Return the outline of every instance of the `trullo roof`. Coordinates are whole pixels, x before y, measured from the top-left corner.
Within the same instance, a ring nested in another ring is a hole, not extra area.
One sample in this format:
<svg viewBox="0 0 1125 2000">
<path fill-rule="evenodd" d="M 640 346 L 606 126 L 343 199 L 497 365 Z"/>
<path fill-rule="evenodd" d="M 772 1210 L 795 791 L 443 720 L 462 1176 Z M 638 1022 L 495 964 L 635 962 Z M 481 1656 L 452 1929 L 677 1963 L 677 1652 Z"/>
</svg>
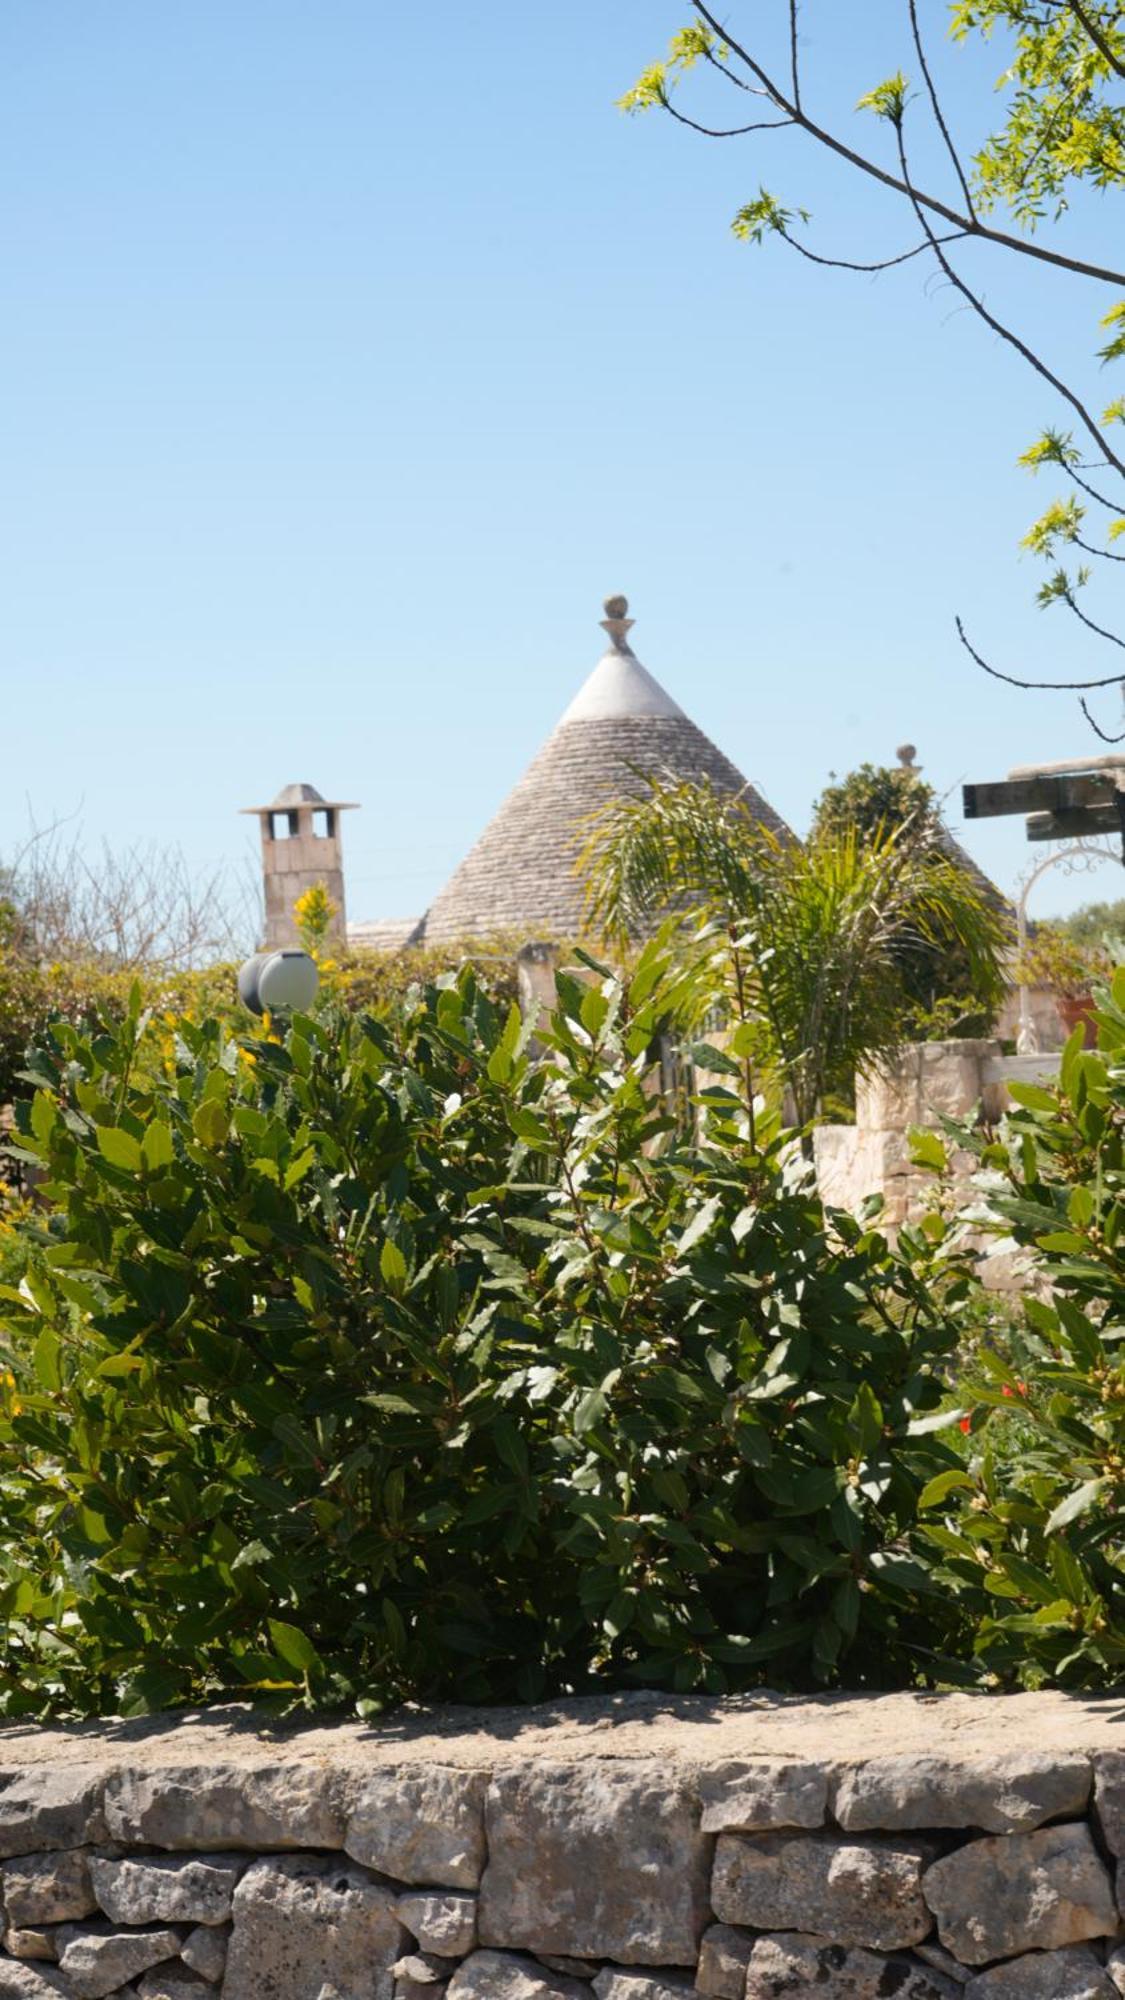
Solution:
<svg viewBox="0 0 1125 2000">
<path fill-rule="evenodd" d="M 636 658 L 627 638 L 632 625 L 624 597 L 606 599 L 604 626 L 610 646 L 502 806 L 431 905 L 415 936 L 431 943 L 514 931 L 529 937 L 574 936 L 582 929 L 583 885 L 574 868 L 584 821 L 600 807 L 626 794 L 643 792 L 647 776 L 709 782 L 720 791 L 740 794 L 754 816 L 775 832 L 788 833 L 783 821 Z"/>
</svg>

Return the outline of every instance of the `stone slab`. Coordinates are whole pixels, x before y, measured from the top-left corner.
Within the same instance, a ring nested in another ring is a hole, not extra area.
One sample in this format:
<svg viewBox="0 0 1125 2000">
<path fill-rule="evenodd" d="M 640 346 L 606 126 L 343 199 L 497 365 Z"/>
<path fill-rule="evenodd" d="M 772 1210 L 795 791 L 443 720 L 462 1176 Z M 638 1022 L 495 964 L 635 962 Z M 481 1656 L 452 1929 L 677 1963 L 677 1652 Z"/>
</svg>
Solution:
<svg viewBox="0 0 1125 2000">
<path fill-rule="evenodd" d="M 1086 1811 L 1093 1782 L 1093 1765 L 1088 1757 L 1041 1751 L 1004 1756 L 988 1766 L 968 1765 L 947 1754 L 877 1757 L 842 1774 L 834 1788 L 833 1813 L 841 1826 L 850 1830 L 980 1829 L 988 1833 L 1030 1832 L 1052 1819 L 1077 1817 Z"/>
<path fill-rule="evenodd" d="M 898 2000 L 962 2000 L 963 1988 L 909 1956 L 885 1955 L 832 1942 L 814 1935 L 791 1934 L 761 1937 L 756 1941 L 749 1962 L 745 1992 L 746 2000 L 828 2000 Z"/>
<path fill-rule="evenodd" d="M 710 1843 L 700 1830 L 695 1790 L 669 1771 L 629 1762 L 574 1764 L 548 1760 L 529 1768 L 497 1772 L 487 1794 L 486 1815 L 489 1860 L 481 1885 L 479 1932 L 485 1945 L 661 1966 L 694 1964 L 708 1914 L 707 1867 Z"/>
<path fill-rule="evenodd" d="M 95 1857 L 90 1861 L 90 1874 L 98 1904 L 112 1922 L 132 1925 L 180 1922 L 196 1925 L 221 1925 L 231 1918 L 233 1892 L 248 1862 L 242 1856 L 208 1855 L 182 1857 L 143 1856 Z"/>
<path fill-rule="evenodd" d="M 935 1862 L 925 1873 L 923 1889 L 927 1904 L 936 1914 L 941 1942 L 962 1962 L 972 1966 L 1034 1950 L 1050 1950 L 1115 1933 L 1119 1922 L 1110 1879 L 1085 1822 L 1048 1827 L 1033 1833 L 976 1839 Z"/>
<path fill-rule="evenodd" d="M 108 1776 L 105 1787 L 105 1820 L 111 1838 L 126 1845 L 144 1844 L 171 1849 L 265 1849 L 338 1848 L 342 1846 L 346 1817 L 343 1778 L 338 1769 L 319 1762 L 279 1761 L 275 1750 L 272 1758 L 189 1765 L 159 1765 L 119 1770 Z"/>
<path fill-rule="evenodd" d="M 234 1927 L 229 1941 L 222 2000 L 318 2000 L 322 1986 L 342 2000 L 391 2000 L 393 1988 L 392 1966 L 403 1953 L 407 1938 L 395 1914 L 393 1888 L 377 1882 L 343 1857 L 280 1854 L 254 1862 L 234 1890 Z"/>
<path fill-rule="evenodd" d="M 2 1870 L 2 1894 L 8 1924 L 15 1928 L 80 1919 L 95 1912 L 99 1905 L 91 1881 L 89 1849 L 78 1847 L 8 1859 Z"/>
<path fill-rule="evenodd" d="M 771 1932 L 807 1929 L 839 1943 L 886 1951 L 904 1947 L 924 1938 L 934 1925 L 922 1895 L 922 1870 L 931 1853 L 925 1842 L 895 1836 L 773 1833 L 756 1835 L 719 1835 L 716 1849 L 711 1901 L 719 1921 Z"/>
<path fill-rule="evenodd" d="M 354 1859 L 406 1883 L 475 1889 L 480 1881 L 485 1858 L 484 1803 L 487 1781 L 483 1774 L 437 1764 L 371 1774 L 356 1789 L 343 1838 L 343 1846 Z"/>
<path fill-rule="evenodd" d="M 972 1978 L 964 1990 L 964 2000 L 1116 2000 L 1117 1989 L 1094 1953 L 1084 1946 L 1055 1951 L 1029 1954 L 996 1966 Z"/>
<path fill-rule="evenodd" d="M 763 1831 L 786 1827 L 816 1829 L 824 1824 L 827 1813 L 830 1766 L 775 1759 L 731 1761 L 700 1772 L 699 1786 L 702 1808 L 701 1828 L 704 1832 L 741 1831 Z"/>
<path fill-rule="evenodd" d="M 446 1989 L 445 2000 L 590 2000 L 591 1990 L 587 1983 L 550 1969 L 527 1955 L 480 1949 L 469 1956 L 454 1975 Z"/>
</svg>

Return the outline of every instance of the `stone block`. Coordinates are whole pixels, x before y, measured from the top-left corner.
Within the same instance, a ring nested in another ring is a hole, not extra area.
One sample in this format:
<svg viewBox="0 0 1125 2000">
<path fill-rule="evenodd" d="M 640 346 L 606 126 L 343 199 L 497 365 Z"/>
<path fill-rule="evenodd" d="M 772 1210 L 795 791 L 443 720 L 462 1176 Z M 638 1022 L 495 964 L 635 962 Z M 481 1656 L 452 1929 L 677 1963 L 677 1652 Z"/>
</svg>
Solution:
<svg viewBox="0 0 1125 2000">
<path fill-rule="evenodd" d="M 391 2000 L 393 1985 L 391 1967 L 402 1954 L 407 1939 L 394 1911 L 395 1893 L 389 1886 L 377 1883 L 348 1861 L 321 1856 L 279 1855 L 254 1862 L 239 1882 L 233 1896 L 234 1924 L 229 1943 L 222 2000 L 318 2000 L 322 1985 L 351 2000 Z"/>
<path fill-rule="evenodd" d="M 778 1758 L 724 1763 L 699 1773 L 699 1790 L 702 1806 L 701 1829 L 706 1833 L 729 1831 L 763 1831 L 784 1828 L 816 1829 L 823 1825 L 827 1814 L 828 1770 L 825 1765 L 790 1762 Z"/>
<path fill-rule="evenodd" d="M 60 1970 L 75 2000 L 101 2000 L 162 1961 L 178 1958 L 182 1935 L 173 1929 L 122 1930 L 107 1922 L 61 1926 L 58 1936 Z"/>
<path fill-rule="evenodd" d="M 896 2000 L 963 2000 L 963 1988 L 911 1956 L 888 1956 L 814 1936 L 797 1933 L 762 1937 L 755 1942 L 748 1968 L 744 2000 L 803 2000 L 806 1995 L 817 2000 L 885 2000 L 889 1994 Z"/>
<path fill-rule="evenodd" d="M 90 1863 L 90 1874 L 100 1907 L 114 1923 L 133 1925 L 178 1922 L 196 1925 L 221 1925 L 231 1918 L 233 1890 L 248 1864 L 245 1856 L 207 1855 L 198 1857 L 126 1856 L 115 1858 L 94 1857 Z"/>
<path fill-rule="evenodd" d="M 1113 1751 L 1098 1756 L 1095 1766 L 1095 1811 L 1107 1846 L 1115 1856 L 1125 1857 L 1125 1751 Z"/>
<path fill-rule="evenodd" d="M 400 1922 L 415 1940 L 420 1950 L 455 1958 L 466 1956 L 477 1943 L 477 1901 L 474 1896 L 430 1891 L 409 1893 L 399 1897 L 395 1907 Z"/>
<path fill-rule="evenodd" d="M 1037 1832 L 974 1840 L 932 1864 L 922 1881 L 926 1901 L 937 1917 L 940 1940 L 961 1962 L 978 1967 L 990 1960 L 1035 1950 L 1049 1950 L 1115 1933 L 1118 1920 L 1109 1876 L 1098 1854 L 1088 1827 L 1082 1823 L 1043 1828 Z"/>
<path fill-rule="evenodd" d="M 1117 1989 L 1094 1953 L 1087 1947 L 1080 1946 L 1054 1951 L 1032 1953 L 993 1967 L 971 1978 L 964 1990 L 964 2000 L 1117 2000 Z"/>
<path fill-rule="evenodd" d="M 1125 1945 L 1121 1945 L 1109 1954 L 1106 1964 L 1106 1972 L 1115 1994 L 1125 1995 Z"/>
<path fill-rule="evenodd" d="M 466 1959 L 453 1976 L 446 1990 L 445 2000 L 590 2000 L 590 1988 L 587 1983 L 554 1971 L 526 1955 L 481 1948 Z"/>
<path fill-rule="evenodd" d="M 106 1838 L 102 1811 L 103 1781 L 100 1771 L 80 1763 L 63 1767 L 48 1765 L 23 1770 L 8 1768 L 0 1770 L 0 1857 L 21 1856 L 37 1851 L 80 1847 Z"/>
<path fill-rule="evenodd" d="M 673 1969 L 641 1972 L 635 1969 L 610 1966 L 602 1969 L 591 1983 L 597 2000 L 685 2000 L 685 1996 L 694 1996 L 698 1990 L 693 1973 Z"/>
<path fill-rule="evenodd" d="M 125 1844 L 144 1844 L 175 1850 L 341 1848 L 346 1820 L 341 1775 L 331 1767 L 293 1760 L 252 1766 L 213 1764 L 140 1769 L 113 1774 L 105 1784 L 105 1815 L 111 1838 Z"/>
<path fill-rule="evenodd" d="M 3 1935 L 3 1947 L 11 1956 L 22 1959 L 52 1962 L 57 1961 L 58 1951 L 54 1930 L 50 1927 L 31 1926 L 23 1928 L 8 1928 Z"/>
<path fill-rule="evenodd" d="M 34 1966 L 23 1961 L 0 1959 L 0 2000 L 74 2000 L 74 1990 L 55 1969 L 45 1966 Z"/>
<path fill-rule="evenodd" d="M 908 1045 L 893 1068 L 869 1073 L 855 1078 L 856 1125 L 862 1130 L 903 1130 L 921 1121 L 922 1112 L 920 1052 L 918 1045 Z"/>
<path fill-rule="evenodd" d="M 921 1754 L 878 1757 L 845 1772 L 837 1782 L 833 1810 L 840 1825 L 848 1830 L 945 1828 L 963 1830 L 978 1828 L 990 1833 L 1032 1832 L 1049 1820 L 1085 1812 L 1094 1775 L 1088 1758 L 1048 1753 L 997 1757 L 975 1765 L 959 1761 L 955 1756 Z"/>
<path fill-rule="evenodd" d="M 438 2000 L 444 1995 L 449 1977 L 456 1968 L 456 1961 L 427 1953 L 412 1953 L 398 1960 L 392 1969 L 394 1977 L 394 2000 Z"/>
<path fill-rule="evenodd" d="M 700 1829 L 697 1803 L 686 1781 L 666 1766 L 645 1761 L 587 1760 L 580 1764 L 547 1762 L 497 1772 L 489 1789 L 486 1808 L 489 1860 L 482 1882 L 479 1923 L 483 1944 L 611 1960 L 626 1965 L 693 1965 L 707 1917 L 707 1859 L 710 1843 Z"/>
<path fill-rule="evenodd" d="M 706 1929 L 701 1943 L 696 1975 L 697 1992 L 719 2000 L 741 2000 L 745 1990 L 747 1969 L 755 1940 L 751 1934 L 725 1924 L 715 1924 Z"/>
<path fill-rule="evenodd" d="M 486 1773 L 428 1764 L 377 1772 L 366 1779 L 356 1794 L 342 1843 L 351 1858 L 407 1884 L 476 1889 L 485 1861 L 484 1799 L 488 1781 Z"/>
<path fill-rule="evenodd" d="M 144 1974 L 136 1985 L 138 2000 L 214 2000 L 214 1988 L 180 1961 L 174 1961 L 167 1965 L 159 1967 Z"/>
<path fill-rule="evenodd" d="M 845 1945 L 861 1945 L 884 1951 L 904 1947 L 925 1937 L 933 1926 L 921 1889 L 922 1868 L 932 1852 L 924 1841 L 831 1834 L 791 1835 L 774 1833 L 750 1836 L 721 1834 L 716 1847 L 711 1903 L 720 1921 L 767 1931 L 787 1931 L 812 1926 L 816 1934 Z"/>
<path fill-rule="evenodd" d="M 89 1849 L 81 1847 L 8 1859 L 2 1870 L 2 1894 L 8 1925 L 17 1928 L 80 1919 L 97 1911 L 98 1900 L 92 1886 Z"/>
<path fill-rule="evenodd" d="M 230 1925 L 217 1928 L 200 1926 L 192 1930 L 183 1943 L 181 1955 L 186 1965 L 207 1981 L 217 1984 L 221 1981 L 225 1968 L 230 1932 Z"/>
</svg>

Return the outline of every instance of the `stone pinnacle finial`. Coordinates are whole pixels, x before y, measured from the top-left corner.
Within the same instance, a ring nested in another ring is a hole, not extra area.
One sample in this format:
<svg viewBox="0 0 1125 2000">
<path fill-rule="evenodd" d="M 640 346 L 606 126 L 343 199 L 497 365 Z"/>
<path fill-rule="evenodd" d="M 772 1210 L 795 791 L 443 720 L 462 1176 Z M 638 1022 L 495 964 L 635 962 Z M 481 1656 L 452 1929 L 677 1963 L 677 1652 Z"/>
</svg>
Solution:
<svg viewBox="0 0 1125 2000">
<path fill-rule="evenodd" d="M 915 761 L 917 753 L 915 745 L 908 743 L 899 746 L 896 751 L 896 755 L 901 765 L 908 770 L 913 770 L 917 768 Z"/>
<path fill-rule="evenodd" d="M 608 596 L 604 601 L 605 618 L 601 621 L 603 629 L 607 632 L 614 648 L 621 652 L 631 652 L 627 636 L 634 622 L 628 615 L 628 599 L 623 595 Z"/>
</svg>

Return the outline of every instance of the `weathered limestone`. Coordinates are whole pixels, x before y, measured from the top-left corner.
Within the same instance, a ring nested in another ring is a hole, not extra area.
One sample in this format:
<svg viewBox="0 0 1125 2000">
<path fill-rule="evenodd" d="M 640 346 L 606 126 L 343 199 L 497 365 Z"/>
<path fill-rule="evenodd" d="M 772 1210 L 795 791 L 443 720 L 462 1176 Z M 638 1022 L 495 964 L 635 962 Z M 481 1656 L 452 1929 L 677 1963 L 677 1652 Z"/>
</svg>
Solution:
<svg viewBox="0 0 1125 2000">
<path fill-rule="evenodd" d="M 609 1959 L 623 1964 L 694 1965 L 707 1916 L 707 1840 L 700 1830 L 698 1805 L 688 1784 L 660 1767 L 607 1761 L 581 1765 L 544 1763 L 524 1769 L 497 1772 L 488 1793 L 486 1815 L 489 1860 L 481 1885 L 479 1928 L 483 1944 Z"/>
<path fill-rule="evenodd" d="M 195 1973 L 179 1962 L 172 1962 L 145 1973 L 136 1985 L 137 2000 L 213 2000 L 213 1989 Z"/>
<path fill-rule="evenodd" d="M 479 1885 L 485 1857 L 483 1801 L 488 1782 L 485 1775 L 437 1766 L 380 1773 L 368 1779 L 355 1799 L 342 1841 L 321 1843 L 327 1845 L 341 1844 L 355 1860 L 409 1883 L 473 1889 Z"/>
<path fill-rule="evenodd" d="M 809 1930 L 835 1942 L 889 1950 L 906 1946 L 924 1938 L 934 1925 L 921 1893 L 922 1868 L 929 1855 L 925 1842 L 835 1835 L 788 1835 L 777 1833 L 752 1836 L 720 1835 L 717 1846 L 712 1887 L 712 1905 L 720 1920 L 768 1931 Z"/>
<path fill-rule="evenodd" d="M 816 1829 L 825 1824 L 830 1773 L 825 1765 L 792 1763 L 774 1758 L 749 1762 L 732 1762 L 701 1772 L 699 1782 L 702 1810 L 701 1827 L 705 1833 L 731 1831 L 765 1831 L 785 1827 Z"/>
<path fill-rule="evenodd" d="M 0 1960 L 0 2000 L 73 2000 L 73 1989 L 64 1983 L 62 1976 L 55 1969 L 44 1966 L 35 1966 L 16 1960 Z"/>
<path fill-rule="evenodd" d="M 4 1948 L 12 1957 L 52 1962 L 57 1960 L 58 1952 L 55 1935 L 50 1927 L 29 1927 L 21 1929 L 8 1929 L 3 1936 Z"/>
<path fill-rule="evenodd" d="M 125 1931 L 106 1923 L 94 1925 L 65 1926 L 59 1935 L 59 1969 L 66 1982 L 64 1990 L 79 2000 L 101 2000 L 150 1968 L 178 1956 L 182 1940 L 179 1932 L 166 1928 Z"/>
<path fill-rule="evenodd" d="M 477 1900 L 473 1896 L 434 1892 L 416 1892 L 398 1897 L 395 1910 L 400 1922 L 415 1940 L 420 1950 L 448 1957 L 460 1958 L 468 1954 L 475 1946 L 477 1939 Z"/>
<path fill-rule="evenodd" d="M 798 1996 L 815 1995 L 817 2000 L 883 2000 L 892 1993 L 896 2000 L 961 2000 L 962 1989 L 925 1965 L 900 1956 L 889 1957 L 821 1938 L 798 1933 L 760 1938 L 755 1944 L 749 1961 L 745 2000 L 798 2000 Z"/>
<path fill-rule="evenodd" d="M 233 1890 L 247 1865 L 244 1857 L 212 1855 L 188 1858 L 158 1857 L 92 1858 L 89 1871 L 99 1907 L 115 1923 L 132 1924 L 183 1922 L 195 1925 L 221 1925 L 231 1918 Z"/>
<path fill-rule="evenodd" d="M 1037 1949 L 1048 1950 L 1115 1933 L 1118 1920 L 1110 1881 L 1086 1824 L 1054 1826 L 1029 1834 L 976 1840 L 935 1862 L 925 1873 L 924 1890 L 927 1903 L 937 1916 L 941 1942 L 963 1962 L 972 1965 Z"/>
<path fill-rule="evenodd" d="M 101 1810 L 101 1786 L 97 1770 L 77 1762 L 35 1771 L 0 1769 L 0 1857 L 23 1855 L 36 1850 L 55 1850 L 77 1847 L 105 1839 L 106 1832 Z"/>
<path fill-rule="evenodd" d="M 191 1931 L 184 1942 L 181 1953 L 184 1963 L 207 1982 L 218 1983 L 222 1978 L 226 1961 L 230 1931 L 228 1925 L 217 1928 L 200 1926 Z"/>
<path fill-rule="evenodd" d="M 227 1957 L 222 2000 L 276 2000 L 291 1993 L 295 2000 L 317 2000 L 321 1985 L 336 1986 L 348 2000 L 391 2000 L 391 1967 L 402 1954 L 406 1937 L 394 1911 L 394 1890 L 373 1881 L 343 1858 L 280 1855 L 253 1863 L 239 1883 L 233 1895 L 234 1922 Z"/>
<path fill-rule="evenodd" d="M 1117 1990 L 1093 1952 L 1080 1946 L 1049 1952 L 1029 1954 L 996 1966 L 972 1978 L 964 1990 L 965 2000 L 1116 2000 Z"/>
<path fill-rule="evenodd" d="M 1125 2000 L 1125 1945 L 1104 1852 L 1125 1846 L 1125 1738 L 1118 1700 L 1030 1696 L 984 1700 L 955 1695 L 789 1701 L 764 1693 L 724 1702 L 640 1696 L 522 1711 L 398 1719 L 386 1729 L 348 1726 L 252 1728 L 235 1710 L 210 1720 L 44 1731 L 27 1724 L 0 1732 L 0 1795 L 23 1846 L 0 1858 L 0 2000 L 690 2000 L 1108 2000 Z"/>
<path fill-rule="evenodd" d="M 590 2000 L 590 1985 L 549 1969 L 531 1957 L 481 1948 L 468 1957 L 451 1980 L 446 1990 L 446 2000 Z"/>
<path fill-rule="evenodd" d="M 395 2000 L 437 2000 L 438 1994 L 444 1994 L 449 1975 L 457 1969 L 455 1961 L 424 1953 L 414 1953 L 398 1960 L 393 1967 Z"/>
<path fill-rule="evenodd" d="M 714 1996 L 714 2000 L 741 2000 L 745 1990 L 747 1969 L 754 1942 L 752 1934 L 724 1924 L 715 1924 L 706 1929 L 701 1943 L 695 1983 L 700 1994 Z"/>
<path fill-rule="evenodd" d="M 598 2000 L 682 2000 L 697 1993 L 693 1975 L 675 1969 L 645 1973 L 611 1966 L 603 1969 L 591 1983 Z"/>
<path fill-rule="evenodd" d="M 1111 1852 L 1118 1857 L 1125 1856 L 1125 1751 L 1108 1751 L 1098 1758 L 1095 1791 L 1095 1810 L 1106 1844 Z"/>
<path fill-rule="evenodd" d="M 37 1853 L 9 1859 L 2 1869 L 2 1895 L 7 1922 L 11 1927 L 22 1928 L 82 1918 L 97 1911 L 100 1904 L 92 1886 L 89 1850 L 79 1847 L 55 1852 Z"/>
<path fill-rule="evenodd" d="M 984 1768 L 967 1767 L 950 1754 L 878 1757 L 845 1773 L 836 1785 L 833 1814 L 843 1828 L 857 1830 L 979 1827 L 989 1833 L 1027 1832 L 1059 1817 L 1073 1818 L 1085 1811 L 1094 1779 L 1089 1758 L 1042 1753 L 998 1759 Z"/>
<path fill-rule="evenodd" d="M 339 1848 L 343 1843 L 345 1813 L 340 1773 L 330 1768 L 294 1762 L 244 1769 L 237 1766 L 171 1766 L 137 1772 L 124 1771 L 111 1774 L 105 1785 L 105 1819 L 111 1838 L 124 1844 L 146 1844 L 173 1849 L 248 1849 Z"/>
</svg>

